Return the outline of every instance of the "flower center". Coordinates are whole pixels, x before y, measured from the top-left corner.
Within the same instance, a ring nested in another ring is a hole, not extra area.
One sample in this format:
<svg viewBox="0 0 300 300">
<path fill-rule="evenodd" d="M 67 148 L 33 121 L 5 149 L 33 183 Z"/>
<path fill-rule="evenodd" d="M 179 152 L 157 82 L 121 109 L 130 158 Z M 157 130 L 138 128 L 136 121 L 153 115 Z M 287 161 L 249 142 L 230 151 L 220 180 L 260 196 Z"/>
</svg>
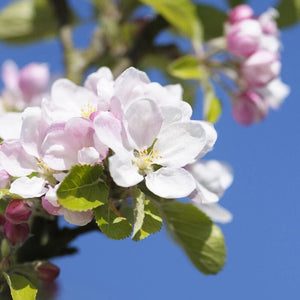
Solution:
<svg viewBox="0 0 300 300">
<path fill-rule="evenodd" d="M 158 151 L 153 149 L 151 150 L 143 149 L 145 150 L 139 150 L 141 151 L 134 150 L 134 155 L 136 159 L 133 162 L 134 165 L 139 169 L 139 173 L 142 175 L 146 175 L 148 173 L 153 171 L 153 165 L 157 159 L 161 158 L 161 157 L 158 152 Z"/>
<path fill-rule="evenodd" d="M 38 167 L 39 167 L 41 176 L 47 180 L 48 180 L 49 183 L 55 183 L 56 181 L 54 177 L 53 178 L 53 174 L 57 173 L 56 171 L 52 169 L 40 158 L 39 159 L 37 163 Z"/>
<path fill-rule="evenodd" d="M 89 119 L 91 114 L 97 110 L 97 108 L 92 106 L 89 102 L 81 109 L 81 116 L 85 118 Z"/>
</svg>

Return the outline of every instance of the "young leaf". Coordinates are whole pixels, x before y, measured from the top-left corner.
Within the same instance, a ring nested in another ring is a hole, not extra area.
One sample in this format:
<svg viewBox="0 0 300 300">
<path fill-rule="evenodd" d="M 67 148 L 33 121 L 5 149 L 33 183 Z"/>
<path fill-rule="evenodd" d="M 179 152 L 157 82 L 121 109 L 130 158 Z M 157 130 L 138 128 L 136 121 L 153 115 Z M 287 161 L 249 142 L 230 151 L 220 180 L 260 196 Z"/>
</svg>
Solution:
<svg viewBox="0 0 300 300">
<path fill-rule="evenodd" d="M 204 83 L 204 119 L 209 122 L 213 123 L 217 122 L 220 117 L 222 110 L 222 106 L 221 101 L 217 98 L 215 94 L 213 85 L 208 82 Z"/>
<path fill-rule="evenodd" d="M 148 199 L 146 199 L 146 195 L 138 189 L 138 194 L 135 201 L 134 200 L 135 206 L 135 222 L 132 237 L 133 240 L 136 241 L 142 240 L 151 234 L 155 233 L 161 229 L 162 225 L 162 219 L 158 210 L 156 206 Z"/>
<path fill-rule="evenodd" d="M 145 194 L 141 191 L 138 188 L 133 198 L 134 208 L 134 226 L 132 236 L 133 240 L 135 236 L 139 231 L 140 231 L 143 225 L 145 214 L 144 207 L 145 209 Z"/>
<path fill-rule="evenodd" d="M 214 38 L 219 37 L 223 35 L 224 28 L 224 24 L 227 19 L 228 18 L 226 13 L 213 6 L 206 5 L 202 4 L 197 4 L 197 13 L 198 17 L 201 21 L 203 28 L 203 30 L 204 40 L 208 40 Z"/>
<path fill-rule="evenodd" d="M 0 11 L 0 39 L 8 43 L 24 43 L 33 42 L 43 38 L 54 37 L 57 31 L 57 21 L 53 10 L 49 0 L 20 0 L 12 3 Z M 72 13 L 72 21 L 75 21 L 75 17 Z"/>
<path fill-rule="evenodd" d="M 57 191 L 58 202 L 64 207 L 73 211 L 86 211 L 97 207 L 106 203 L 108 198 L 108 186 L 104 183 L 100 177 L 103 171 L 103 167 L 99 165 L 92 166 L 88 165 L 76 165 L 71 168 L 69 174 L 65 178 L 61 184 Z"/>
<path fill-rule="evenodd" d="M 119 211 L 111 204 L 105 204 L 105 205 L 98 207 L 94 209 L 94 215 L 96 222 L 103 233 L 109 238 L 118 240 L 127 238 L 131 234 L 132 228 L 131 224 L 125 216 L 121 215 Z"/>
<path fill-rule="evenodd" d="M 160 204 L 160 208 L 168 229 L 174 239 L 184 250 L 196 268 L 205 274 L 216 274 L 221 270 L 225 263 L 226 251 L 224 243 L 224 238 L 219 227 L 214 224 L 207 216 L 192 204 L 182 203 L 173 201 L 169 201 Z"/>
<path fill-rule="evenodd" d="M 32 300 L 36 299 L 37 290 L 35 286 L 26 278 L 20 275 L 3 273 L 6 280 L 10 288 L 11 294 L 13 300 Z"/>
<path fill-rule="evenodd" d="M 206 117 L 206 121 L 213 123 L 217 122 L 221 114 L 222 110 L 222 105 L 220 100 L 215 96 L 213 96 L 210 100 L 209 106 Z"/>
<path fill-rule="evenodd" d="M 201 41 L 202 29 L 201 24 L 197 16 L 195 6 L 190 0 L 139 0 L 142 2 L 149 5 L 153 8 L 160 14 L 172 25 L 179 30 L 188 37 L 192 39 L 192 40 Z"/>
<path fill-rule="evenodd" d="M 201 69 L 200 64 L 196 57 L 190 55 L 186 55 L 172 62 L 169 66 L 169 72 L 172 76 L 177 77 L 181 79 L 200 79 L 203 75 L 205 71 Z"/>
<path fill-rule="evenodd" d="M 279 13 L 279 17 L 277 21 L 279 28 L 281 28 L 291 26 L 300 21 L 300 0 L 281 0 L 277 6 L 276 8 Z"/>
</svg>

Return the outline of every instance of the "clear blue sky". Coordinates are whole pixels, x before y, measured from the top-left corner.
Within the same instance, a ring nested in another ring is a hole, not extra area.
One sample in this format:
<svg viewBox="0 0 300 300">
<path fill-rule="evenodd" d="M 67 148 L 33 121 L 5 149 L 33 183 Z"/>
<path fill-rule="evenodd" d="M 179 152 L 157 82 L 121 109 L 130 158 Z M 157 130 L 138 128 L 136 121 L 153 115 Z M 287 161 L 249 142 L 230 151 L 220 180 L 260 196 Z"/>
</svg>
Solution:
<svg viewBox="0 0 300 300">
<path fill-rule="evenodd" d="M 214 150 L 206 157 L 226 161 L 232 165 L 235 176 L 234 182 L 220 202 L 235 215 L 232 223 L 222 226 L 228 250 L 227 265 L 217 276 L 204 276 L 195 269 L 182 252 L 167 236 L 165 230 L 137 243 L 130 240 L 120 241 L 109 240 L 99 233 L 88 234 L 75 241 L 74 245 L 80 249 L 80 254 L 54 260 L 61 268 L 59 300 L 102 299 L 106 300 L 127 299 L 136 300 L 169 299 L 177 300 L 190 299 L 227 299 L 234 300 L 273 299 L 298 299 L 300 282 L 300 124 L 300 63 L 299 48 L 300 24 L 282 31 L 282 40 L 284 47 L 282 54 L 283 70 L 281 79 L 291 87 L 291 93 L 279 110 L 271 113 L 265 121 L 247 128 L 240 126 L 232 120 L 228 99 L 221 94 L 224 99 L 224 114 L 216 125 L 218 140 Z M 59 43 L 52 41 L 18 48 L 11 47 L 0 43 L 0 63 L 9 58 L 13 59 L 21 66 L 31 61 L 48 62 L 52 72 L 61 72 L 62 68 Z M 277 1 L 259 0 L 250 2 L 257 13 L 262 12 Z M 72 0 L 73 4 L 80 9 L 80 14 L 85 16 L 89 15 L 87 0 Z M 84 28 L 77 30 L 77 40 L 80 44 L 86 41 L 86 33 L 91 28 L 88 23 Z M 218 4 L 226 1 L 205 1 Z M 11 1 L 3 1 L 1 7 Z"/>
</svg>

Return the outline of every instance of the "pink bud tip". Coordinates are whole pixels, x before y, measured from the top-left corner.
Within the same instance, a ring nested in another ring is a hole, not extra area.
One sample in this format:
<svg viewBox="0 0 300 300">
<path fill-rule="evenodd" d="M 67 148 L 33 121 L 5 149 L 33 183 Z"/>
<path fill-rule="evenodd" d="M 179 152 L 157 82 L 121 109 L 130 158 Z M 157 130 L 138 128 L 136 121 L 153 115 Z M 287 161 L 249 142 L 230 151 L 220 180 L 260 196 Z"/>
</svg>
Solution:
<svg viewBox="0 0 300 300">
<path fill-rule="evenodd" d="M 18 224 L 14 224 L 8 221 L 6 221 L 4 225 L 4 233 L 6 237 L 10 242 L 13 246 L 19 243 L 23 243 L 28 236 L 29 232 L 29 227 L 27 223 Z"/>
<path fill-rule="evenodd" d="M 20 199 L 15 199 L 11 201 L 10 201 L 7 207 L 5 212 L 5 216 L 7 220 L 14 224 L 20 224 L 26 222 L 29 218 L 31 214 L 31 210 L 27 203 L 24 201 Z"/>
<path fill-rule="evenodd" d="M 232 24 L 239 22 L 243 20 L 249 19 L 253 17 L 253 11 L 251 7 L 247 5 L 239 5 L 230 11 L 229 16 L 229 22 Z"/>
<path fill-rule="evenodd" d="M 38 274 L 38 278 L 44 281 L 54 281 L 58 276 L 60 272 L 60 269 L 55 265 L 49 262 L 45 262 L 37 268 Z"/>
</svg>

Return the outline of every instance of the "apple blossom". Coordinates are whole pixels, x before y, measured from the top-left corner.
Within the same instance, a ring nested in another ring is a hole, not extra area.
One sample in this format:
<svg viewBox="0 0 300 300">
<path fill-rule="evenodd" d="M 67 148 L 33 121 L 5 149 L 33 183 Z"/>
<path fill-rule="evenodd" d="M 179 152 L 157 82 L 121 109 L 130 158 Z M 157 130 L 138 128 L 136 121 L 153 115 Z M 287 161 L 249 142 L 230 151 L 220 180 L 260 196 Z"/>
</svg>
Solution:
<svg viewBox="0 0 300 300">
<path fill-rule="evenodd" d="M 149 99 L 141 99 L 130 104 L 124 115 L 124 121 L 126 124 L 126 133 L 129 141 L 129 145 L 109 158 L 109 166 L 111 175 L 116 183 L 121 186 L 126 187 L 134 186 L 140 182 L 145 178 L 145 182 L 150 191 L 159 196 L 167 198 L 177 198 L 186 196 L 196 187 L 190 174 L 183 167 L 187 164 L 193 162 L 210 141 L 210 132 L 204 124 L 200 121 L 187 121 L 175 122 L 163 127 L 163 117 L 156 103 Z M 119 143 L 114 141 L 113 137 L 118 138 L 117 135 L 111 134 L 111 149 L 116 150 L 120 148 L 112 148 Z M 100 140 L 105 133 L 96 127 L 96 131 Z M 97 125 L 97 119 L 101 116 L 95 118 L 95 124 Z M 188 143 L 189 147 L 185 147 Z M 159 166 L 158 170 L 155 166 Z"/>
<path fill-rule="evenodd" d="M 50 77 L 49 70 L 47 64 L 31 63 L 25 66 L 20 70 L 14 62 L 9 60 L 5 62 L 2 67 L 2 78 L 5 86 L 4 90 L 2 94 L 2 100 L 5 106 L 8 110 L 15 109 L 20 111 L 29 106 L 38 105 L 40 104 L 43 96 L 46 95 L 49 83 Z"/>
</svg>

